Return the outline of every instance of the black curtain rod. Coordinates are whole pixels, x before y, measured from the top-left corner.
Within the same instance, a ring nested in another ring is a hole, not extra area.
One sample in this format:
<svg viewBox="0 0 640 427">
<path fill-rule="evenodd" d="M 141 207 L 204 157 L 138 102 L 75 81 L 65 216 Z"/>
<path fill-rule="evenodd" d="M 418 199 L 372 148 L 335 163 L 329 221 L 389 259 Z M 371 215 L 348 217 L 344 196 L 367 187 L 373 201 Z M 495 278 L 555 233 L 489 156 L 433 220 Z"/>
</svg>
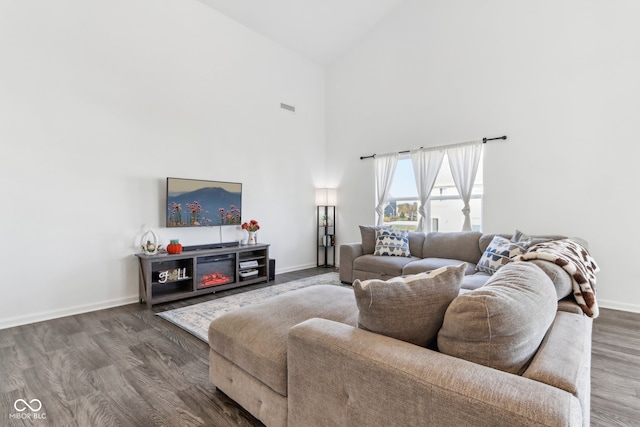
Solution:
<svg viewBox="0 0 640 427">
<path fill-rule="evenodd" d="M 504 136 L 492 138 L 483 138 L 482 142 L 485 143 L 488 141 L 497 140 L 506 140 L 507 138 L 507 136 L 505 134 Z"/>
<path fill-rule="evenodd" d="M 486 143 L 487 141 L 498 140 L 506 140 L 507 136 L 505 134 L 504 136 L 492 138 L 488 138 L 484 137 L 482 140 L 482 143 Z M 375 158 L 376 154 L 372 154 L 374 155 L 364 156 L 360 156 L 360 160 L 371 158 Z M 398 154 L 405 154 L 410 152 L 412 150 L 406 150 L 402 151 L 399 151 Z M 424 147 L 420 147 L 421 149 Z M 456 144 L 451 144 L 454 145 Z"/>
</svg>

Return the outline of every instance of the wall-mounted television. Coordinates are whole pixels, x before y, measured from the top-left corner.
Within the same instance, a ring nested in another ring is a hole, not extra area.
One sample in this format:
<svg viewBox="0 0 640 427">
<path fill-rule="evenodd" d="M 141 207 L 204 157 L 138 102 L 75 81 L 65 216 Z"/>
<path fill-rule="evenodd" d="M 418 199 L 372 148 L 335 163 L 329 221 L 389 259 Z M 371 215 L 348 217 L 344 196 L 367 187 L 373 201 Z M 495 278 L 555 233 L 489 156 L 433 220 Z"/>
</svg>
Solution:
<svg viewBox="0 0 640 427">
<path fill-rule="evenodd" d="M 168 177 L 167 182 L 167 194 L 166 227 L 188 227 L 209 226 L 236 225 L 241 223 L 242 183 L 175 178 Z"/>
</svg>

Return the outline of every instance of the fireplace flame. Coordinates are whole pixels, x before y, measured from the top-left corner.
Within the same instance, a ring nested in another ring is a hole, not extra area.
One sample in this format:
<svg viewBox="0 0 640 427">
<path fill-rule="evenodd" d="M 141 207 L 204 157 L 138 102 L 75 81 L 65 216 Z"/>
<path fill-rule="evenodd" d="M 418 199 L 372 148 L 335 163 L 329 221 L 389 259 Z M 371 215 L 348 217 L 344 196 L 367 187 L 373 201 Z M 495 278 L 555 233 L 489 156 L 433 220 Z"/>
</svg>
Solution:
<svg viewBox="0 0 640 427">
<path fill-rule="evenodd" d="M 200 285 L 202 287 L 207 287 L 226 284 L 232 282 L 233 278 L 220 272 L 213 272 L 215 273 L 205 275 L 202 277 Z"/>
</svg>

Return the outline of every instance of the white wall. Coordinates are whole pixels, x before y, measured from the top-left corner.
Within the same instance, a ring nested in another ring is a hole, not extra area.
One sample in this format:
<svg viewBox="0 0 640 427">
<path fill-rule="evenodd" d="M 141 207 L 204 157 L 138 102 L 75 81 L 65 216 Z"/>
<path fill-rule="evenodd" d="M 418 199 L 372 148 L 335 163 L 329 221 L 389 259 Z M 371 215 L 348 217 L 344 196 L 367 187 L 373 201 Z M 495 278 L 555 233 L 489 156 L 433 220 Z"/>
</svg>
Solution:
<svg viewBox="0 0 640 427">
<path fill-rule="evenodd" d="M 407 0 L 340 60 L 327 69 L 327 174 L 339 188 L 339 222 L 341 242 L 359 240 L 358 225 L 374 223 L 373 160 L 359 160 L 359 156 L 508 134 L 509 140 L 489 143 L 485 146 L 485 189 L 484 232 L 512 232 L 516 227 L 527 233 L 556 233 L 585 238 L 601 268 L 598 278 L 598 299 L 601 306 L 640 312 L 640 290 L 635 259 L 635 244 L 640 238 L 635 200 L 640 174 L 636 159 L 638 151 L 637 121 L 640 113 L 640 58 L 638 54 L 640 3 L 633 1 L 565 0 L 561 1 L 463 0 Z"/>
<path fill-rule="evenodd" d="M 167 176 L 242 182 L 244 219 L 256 218 L 262 226 L 258 241 L 271 243 L 271 254 L 277 261 L 278 272 L 315 265 L 314 186 L 324 186 L 324 70 L 194 0 L 63 0 L 1 1 L 0 6 L 0 141 L 2 148 L 0 230 L 1 241 L 0 328 L 138 300 L 137 241 L 144 223 L 158 227 L 164 223 L 164 184 Z M 180 230 L 157 228 L 165 245 L 173 237 L 188 245 L 221 241 L 220 228 Z M 237 240 L 240 232 L 234 227 L 224 227 L 222 241 Z M 280 109 L 280 101 L 296 106 L 296 115 Z"/>
</svg>

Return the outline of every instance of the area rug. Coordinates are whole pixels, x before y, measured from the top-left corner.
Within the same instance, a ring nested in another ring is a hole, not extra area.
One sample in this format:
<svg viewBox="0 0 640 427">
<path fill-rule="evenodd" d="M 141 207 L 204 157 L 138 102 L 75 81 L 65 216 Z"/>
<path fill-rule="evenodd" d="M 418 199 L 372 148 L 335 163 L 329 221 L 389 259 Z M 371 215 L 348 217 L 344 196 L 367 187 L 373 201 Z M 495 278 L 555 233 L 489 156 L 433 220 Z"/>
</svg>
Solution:
<svg viewBox="0 0 640 427">
<path fill-rule="evenodd" d="M 227 312 L 246 306 L 289 291 L 315 285 L 333 285 L 342 286 L 338 273 L 333 272 L 315 276 L 245 292 L 235 294 L 193 305 L 157 313 L 156 315 L 176 325 L 204 341 L 208 343 L 208 328 L 211 321 Z"/>
</svg>

